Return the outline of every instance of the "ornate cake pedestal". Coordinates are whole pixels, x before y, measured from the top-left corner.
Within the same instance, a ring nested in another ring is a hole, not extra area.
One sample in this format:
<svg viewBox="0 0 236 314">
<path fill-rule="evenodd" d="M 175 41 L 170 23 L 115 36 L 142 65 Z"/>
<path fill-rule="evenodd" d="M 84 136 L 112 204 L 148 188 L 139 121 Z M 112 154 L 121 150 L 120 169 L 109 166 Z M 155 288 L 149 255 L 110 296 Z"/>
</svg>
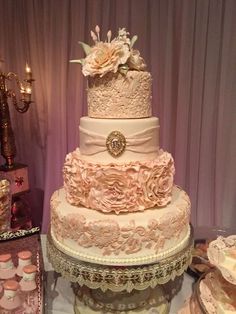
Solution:
<svg viewBox="0 0 236 314">
<path fill-rule="evenodd" d="M 48 258 L 56 272 L 60 273 L 63 277 L 73 283 L 76 297 L 76 302 L 79 300 L 87 306 L 91 308 L 87 313 L 95 313 L 100 310 L 98 313 L 126 313 L 147 313 L 141 310 L 148 306 L 152 307 L 159 306 L 162 300 L 165 310 L 160 313 L 168 313 L 168 306 L 162 290 L 162 285 L 173 279 L 177 276 L 181 276 L 191 262 L 192 258 L 191 252 L 193 247 L 193 232 L 191 229 L 191 234 L 188 242 L 185 247 L 179 252 L 169 257 L 152 264 L 135 266 L 110 266 L 87 263 L 71 257 L 57 249 L 49 232 L 47 238 L 47 250 Z M 122 300 L 120 304 L 115 304 L 117 299 Z M 75 313 L 80 314 L 76 308 L 75 303 Z M 150 311 L 149 313 L 159 313 Z M 151 297 L 155 294 L 155 298 Z"/>
</svg>

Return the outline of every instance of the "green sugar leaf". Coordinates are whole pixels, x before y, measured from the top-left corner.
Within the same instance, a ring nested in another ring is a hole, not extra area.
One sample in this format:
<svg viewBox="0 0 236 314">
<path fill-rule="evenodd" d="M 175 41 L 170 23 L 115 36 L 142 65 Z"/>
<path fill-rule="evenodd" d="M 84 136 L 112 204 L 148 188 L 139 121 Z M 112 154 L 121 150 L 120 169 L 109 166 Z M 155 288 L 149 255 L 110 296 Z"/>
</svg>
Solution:
<svg viewBox="0 0 236 314">
<path fill-rule="evenodd" d="M 86 55 L 86 56 L 91 52 L 91 48 L 88 44 L 81 42 L 78 43 L 81 44 L 82 47 Z"/>
<path fill-rule="evenodd" d="M 84 63 L 84 59 L 80 59 L 76 60 L 72 60 L 68 61 L 71 63 L 78 63 L 83 65 Z"/>
</svg>

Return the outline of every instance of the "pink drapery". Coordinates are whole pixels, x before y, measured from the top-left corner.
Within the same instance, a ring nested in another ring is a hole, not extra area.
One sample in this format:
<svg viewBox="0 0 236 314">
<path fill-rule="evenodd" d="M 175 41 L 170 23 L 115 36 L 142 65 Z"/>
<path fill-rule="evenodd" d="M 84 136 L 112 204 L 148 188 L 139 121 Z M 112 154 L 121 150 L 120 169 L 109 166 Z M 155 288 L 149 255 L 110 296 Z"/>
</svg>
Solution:
<svg viewBox="0 0 236 314">
<path fill-rule="evenodd" d="M 61 171 L 66 153 L 78 146 L 78 126 L 80 117 L 86 114 L 86 82 L 81 73 L 79 65 L 69 64 L 68 60 L 82 57 L 83 53 L 77 41 L 91 42 L 89 35 L 90 31 L 99 23 L 104 36 L 109 28 L 114 32 L 120 27 L 126 27 L 132 35 L 138 33 L 139 39 L 136 45 L 145 59 L 153 76 L 153 113 L 160 118 L 161 127 L 160 134 L 161 146 L 174 155 L 177 172 L 175 178 L 176 183 L 186 189 L 190 195 L 192 203 L 192 221 L 194 225 L 221 225 L 229 227 L 236 227 L 235 211 L 236 207 L 236 168 L 235 164 L 236 148 L 235 142 L 236 132 L 236 84 L 236 2 L 232 0 L 169 1 L 165 0 L 119 0 L 115 1 L 89 0 L 7 0 L 0 0 L 0 54 L 5 60 L 5 68 L 23 74 L 25 62 L 29 62 L 35 78 L 34 103 L 27 114 L 21 115 L 12 110 L 11 115 L 15 133 L 18 151 L 17 159 L 29 165 L 32 191 L 44 191 L 43 231 L 46 231 L 49 219 L 49 201 L 51 193 L 63 184 Z M 34 201 L 38 203 L 41 199 L 35 193 Z"/>
</svg>

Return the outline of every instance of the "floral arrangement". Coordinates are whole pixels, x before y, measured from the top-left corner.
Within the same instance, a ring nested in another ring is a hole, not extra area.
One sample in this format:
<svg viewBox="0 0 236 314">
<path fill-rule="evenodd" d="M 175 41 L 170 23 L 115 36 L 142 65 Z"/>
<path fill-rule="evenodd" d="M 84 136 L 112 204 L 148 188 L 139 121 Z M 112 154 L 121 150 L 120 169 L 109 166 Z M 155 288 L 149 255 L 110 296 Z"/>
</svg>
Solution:
<svg viewBox="0 0 236 314">
<path fill-rule="evenodd" d="M 86 76 L 93 76 L 97 75 L 101 77 L 110 72 L 114 73 L 119 72 L 125 75 L 129 70 L 133 70 L 142 71 L 146 69 L 146 65 L 138 50 L 133 49 L 134 44 L 138 38 L 137 35 L 133 36 L 130 40 L 129 35 L 125 28 L 119 29 L 118 36 L 111 40 L 112 34 L 110 30 L 107 33 L 107 40 L 104 42 L 100 40 L 100 30 L 99 26 L 95 26 L 95 32 L 91 30 L 91 36 L 95 44 L 91 47 L 87 44 L 82 42 L 78 42 L 81 44 L 86 56 L 84 59 L 75 60 L 71 60 L 70 62 L 79 63 L 82 65 L 82 73 Z"/>
</svg>

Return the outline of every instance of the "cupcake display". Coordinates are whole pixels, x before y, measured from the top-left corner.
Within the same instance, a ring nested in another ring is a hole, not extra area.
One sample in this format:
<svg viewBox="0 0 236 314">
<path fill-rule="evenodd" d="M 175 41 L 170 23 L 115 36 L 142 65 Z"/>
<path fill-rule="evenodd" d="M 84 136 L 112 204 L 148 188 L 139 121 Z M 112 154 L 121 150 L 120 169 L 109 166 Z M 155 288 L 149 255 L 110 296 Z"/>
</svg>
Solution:
<svg viewBox="0 0 236 314">
<path fill-rule="evenodd" d="M 0 257 L 0 313 L 7 311 L 11 312 L 17 310 L 22 311 L 22 309 L 31 309 L 26 313 L 34 313 L 32 308 L 32 301 L 36 310 L 38 306 L 37 285 L 36 281 L 37 271 L 37 267 L 32 264 L 33 255 L 31 251 L 27 250 L 23 250 L 14 255 L 9 253 L 1 254 Z"/>
<path fill-rule="evenodd" d="M 40 228 L 36 227 L 28 230 L 20 230 L 13 232 L 0 233 L 0 302 L 0 314 L 20 314 L 24 313 L 31 314 L 42 314 L 44 306 L 43 305 L 43 286 L 42 282 L 43 276 L 43 261 L 40 238 L 39 229 Z M 12 309 L 8 306 L 13 305 Z"/>
</svg>

